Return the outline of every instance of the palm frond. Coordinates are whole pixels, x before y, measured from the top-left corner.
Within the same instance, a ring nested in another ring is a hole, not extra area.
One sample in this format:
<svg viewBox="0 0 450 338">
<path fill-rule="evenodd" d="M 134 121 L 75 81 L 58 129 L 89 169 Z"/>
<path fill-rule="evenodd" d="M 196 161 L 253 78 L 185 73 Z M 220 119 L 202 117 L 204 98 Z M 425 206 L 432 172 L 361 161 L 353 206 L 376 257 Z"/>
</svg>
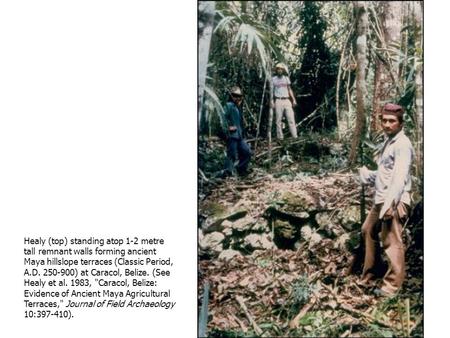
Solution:
<svg viewBox="0 0 450 338">
<path fill-rule="evenodd" d="M 254 45 L 258 53 L 258 56 L 265 73 L 269 72 L 268 68 L 269 60 L 269 55 L 270 55 L 267 51 L 268 47 L 266 45 L 263 40 L 263 36 L 256 28 L 251 25 L 243 23 L 239 27 L 237 32 L 232 42 L 233 46 L 237 46 L 239 43 L 240 51 L 242 52 L 245 46 L 247 49 L 247 55 L 251 55 Z"/>
<path fill-rule="evenodd" d="M 214 108 L 215 108 L 214 111 L 216 111 L 220 121 L 221 126 L 224 126 L 224 111 L 221 103 L 220 100 L 214 90 L 207 86 L 205 86 L 205 92 L 209 97 L 212 101 Z"/>
</svg>

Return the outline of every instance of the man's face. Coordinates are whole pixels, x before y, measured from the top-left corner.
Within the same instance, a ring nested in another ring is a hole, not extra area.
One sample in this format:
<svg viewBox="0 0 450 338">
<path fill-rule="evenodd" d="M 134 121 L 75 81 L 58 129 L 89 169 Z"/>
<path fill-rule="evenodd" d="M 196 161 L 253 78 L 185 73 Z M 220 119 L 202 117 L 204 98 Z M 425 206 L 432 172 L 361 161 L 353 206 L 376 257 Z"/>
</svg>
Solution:
<svg viewBox="0 0 450 338">
<path fill-rule="evenodd" d="M 394 115 L 387 114 L 383 114 L 381 119 L 382 125 L 382 127 L 385 133 L 389 136 L 393 136 L 397 134 L 402 128 L 402 123 L 400 123 L 398 117 Z"/>
<path fill-rule="evenodd" d="M 233 101 L 236 105 L 240 105 L 242 101 L 242 95 L 231 94 L 233 95 L 231 95 Z"/>
<path fill-rule="evenodd" d="M 279 67 L 277 67 L 276 69 L 276 73 L 279 77 L 280 76 L 283 74 L 283 69 Z"/>
</svg>

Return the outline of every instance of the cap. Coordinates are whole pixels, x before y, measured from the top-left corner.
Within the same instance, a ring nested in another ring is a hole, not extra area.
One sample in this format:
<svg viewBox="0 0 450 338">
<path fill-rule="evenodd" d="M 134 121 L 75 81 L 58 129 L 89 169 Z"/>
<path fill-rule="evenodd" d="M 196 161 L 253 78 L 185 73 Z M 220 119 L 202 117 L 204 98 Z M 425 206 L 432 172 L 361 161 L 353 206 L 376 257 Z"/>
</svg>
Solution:
<svg viewBox="0 0 450 338">
<path fill-rule="evenodd" d="M 396 104 L 390 103 L 388 103 L 383 107 L 382 114 L 394 115 L 398 117 L 402 117 L 404 113 L 404 110 L 402 106 Z"/>
</svg>

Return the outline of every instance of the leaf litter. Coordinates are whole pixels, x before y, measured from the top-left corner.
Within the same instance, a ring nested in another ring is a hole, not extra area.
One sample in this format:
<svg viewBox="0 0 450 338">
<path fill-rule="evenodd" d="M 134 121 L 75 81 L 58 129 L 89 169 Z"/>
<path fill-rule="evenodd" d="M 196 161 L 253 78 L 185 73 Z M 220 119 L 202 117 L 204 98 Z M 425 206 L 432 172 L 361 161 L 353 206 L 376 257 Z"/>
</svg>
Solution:
<svg viewBox="0 0 450 338">
<path fill-rule="evenodd" d="M 227 260 L 218 260 L 215 256 L 199 259 L 199 298 L 203 297 L 203 282 L 208 280 L 210 284 L 208 332 L 213 336 L 224 336 L 228 333 L 240 336 L 263 336 L 267 337 L 290 336 L 336 336 L 405 335 L 401 322 L 405 321 L 404 300 L 410 298 L 411 306 L 410 327 L 422 333 L 423 287 L 422 271 L 415 262 L 422 253 L 411 250 L 407 251 L 407 266 L 412 266 L 407 271 L 407 276 L 401 293 L 392 299 L 376 298 L 369 289 L 360 284 L 358 275 L 348 273 L 353 253 L 331 236 L 312 244 L 306 240 L 294 250 L 276 248 L 258 250 Z M 257 168 L 250 178 L 243 181 L 232 177 L 214 187 L 199 204 L 199 212 L 208 221 L 211 202 L 233 211 L 244 207 L 248 212 L 248 216 L 260 223 L 267 222 L 267 210 L 272 206 L 279 207 L 285 205 L 282 195 L 289 191 L 302 201 L 304 211 L 314 213 L 328 211 L 331 226 L 339 234 L 346 233 L 337 216 L 343 208 L 349 205 L 359 205 L 360 188 L 354 173 L 331 173 L 317 176 L 299 175 L 289 179 L 279 179 Z M 370 207 L 372 191 L 368 190 L 365 204 Z M 268 223 L 266 232 L 270 233 L 270 227 Z"/>
</svg>

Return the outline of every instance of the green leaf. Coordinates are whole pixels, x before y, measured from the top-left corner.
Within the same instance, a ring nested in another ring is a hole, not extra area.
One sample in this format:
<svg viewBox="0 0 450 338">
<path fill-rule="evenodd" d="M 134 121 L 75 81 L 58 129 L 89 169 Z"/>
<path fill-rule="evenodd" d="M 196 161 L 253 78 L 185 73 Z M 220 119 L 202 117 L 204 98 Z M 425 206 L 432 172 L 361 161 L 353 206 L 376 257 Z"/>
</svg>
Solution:
<svg viewBox="0 0 450 338">
<path fill-rule="evenodd" d="M 224 111 L 221 103 L 220 100 L 214 91 L 215 90 L 213 90 L 207 86 L 205 86 L 205 93 L 211 98 L 218 113 L 219 114 L 217 114 L 220 120 L 222 127 L 224 126 Z"/>
</svg>

